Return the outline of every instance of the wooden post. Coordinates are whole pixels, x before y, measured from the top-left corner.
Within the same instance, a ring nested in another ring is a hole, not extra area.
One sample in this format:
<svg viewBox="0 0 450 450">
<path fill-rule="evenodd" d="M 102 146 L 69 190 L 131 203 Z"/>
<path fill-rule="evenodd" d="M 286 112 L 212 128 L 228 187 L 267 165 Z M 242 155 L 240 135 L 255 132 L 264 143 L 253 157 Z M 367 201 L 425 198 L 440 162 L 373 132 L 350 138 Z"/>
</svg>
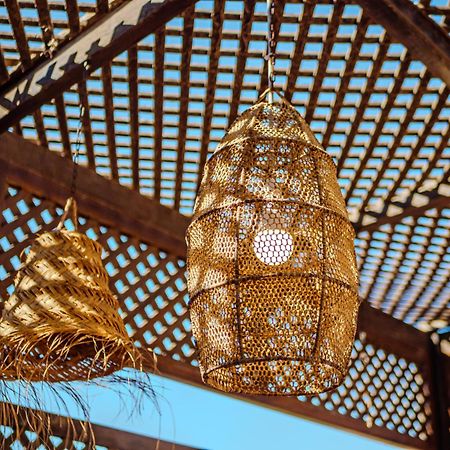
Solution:
<svg viewBox="0 0 450 450">
<path fill-rule="evenodd" d="M 430 334 L 429 345 L 429 374 L 430 392 L 432 413 L 433 429 L 433 438 L 436 450 L 448 450 L 450 447 L 450 441 L 448 409 L 448 374 L 446 369 L 450 366 L 444 361 L 447 357 L 441 352 L 439 335 L 436 333 Z"/>
</svg>

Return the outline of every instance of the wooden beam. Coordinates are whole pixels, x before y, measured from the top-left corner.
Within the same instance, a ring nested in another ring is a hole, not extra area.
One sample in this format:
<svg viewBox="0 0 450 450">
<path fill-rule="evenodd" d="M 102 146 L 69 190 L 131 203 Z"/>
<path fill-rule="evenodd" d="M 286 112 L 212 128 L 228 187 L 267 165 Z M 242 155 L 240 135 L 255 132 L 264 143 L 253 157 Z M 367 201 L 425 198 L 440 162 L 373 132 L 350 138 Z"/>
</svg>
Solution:
<svg viewBox="0 0 450 450">
<path fill-rule="evenodd" d="M 435 76 L 440 78 L 450 87 L 450 39 L 443 29 L 409 0 L 356 0 L 375 21 L 384 27 L 392 38 L 403 44 L 411 53 L 414 57 L 422 61 Z"/>
<path fill-rule="evenodd" d="M 181 214 L 118 184 L 104 178 L 85 167 L 80 166 L 78 170 L 78 181 L 77 200 L 80 213 L 91 217 L 102 224 L 110 226 L 149 242 L 157 243 L 160 248 L 179 257 L 185 257 L 186 251 L 184 235 L 190 219 Z M 7 182 L 21 186 L 62 206 L 70 192 L 71 175 L 73 168 L 73 162 L 59 155 L 11 133 L 5 133 L 0 138 L 0 174 L 6 173 Z"/>
<path fill-rule="evenodd" d="M 105 64 L 180 13 L 189 6 L 193 4 L 198 0 L 134 0 L 124 3 L 119 7 L 108 13 L 92 26 L 88 28 L 55 52 L 51 58 L 47 56 L 35 67 L 33 66 L 21 76 L 7 82 L 0 91 L 0 132 L 5 131 L 21 118 L 32 112 L 41 105 L 67 89 L 82 78 Z"/>
<path fill-rule="evenodd" d="M 163 134 L 164 97 L 164 59 L 165 55 L 164 51 L 165 43 L 165 29 L 161 27 L 155 34 L 155 45 L 154 56 L 155 60 L 154 69 L 154 159 L 154 198 L 159 201 L 161 192 L 161 172 L 162 168 Z"/>
<path fill-rule="evenodd" d="M 90 425 L 82 421 L 76 420 L 66 417 L 52 414 L 23 407 L 17 408 L 19 415 L 19 420 L 24 423 L 24 427 L 26 430 L 26 416 L 37 415 L 50 424 L 52 435 L 62 438 L 69 437 L 70 440 L 77 441 L 89 444 L 85 431 L 91 427 L 95 437 L 96 444 L 111 449 L 129 450 L 142 449 L 177 450 L 194 450 L 194 448 L 166 441 L 103 426 L 94 424 Z M 10 422 L 3 424 L 8 426 L 15 427 L 16 425 L 12 417 Z M 24 437 L 24 443 L 29 441 Z M 22 430 L 19 435 L 22 436 Z"/>
<path fill-rule="evenodd" d="M 190 74 L 190 67 L 192 50 L 194 18 L 195 8 L 192 6 L 185 11 L 184 16 L 183 41 L 180 71 L 180 97 L 177 152 L 175 188 L 174 208 L 179 210 L 181 199 L 181 194 L 184 169 L 185 150 L 186 144 L 187 128 L 189 112 Z"/>
<path fill-rule="evenodd" d="M 131 149 L 133 189 L 139 192 L 140 188 L 139 153 L 139 103 L 138 80 L 138 53 L 137 46 L 132 46 L 128 51 L 128 72 L 129 94 L 130 127 L 131 143 Z"/>
<path fill-rule="evenodd" d="M 218 70 L 219 66 L 220 50 L 223 29 L 225 0 L 215 0 L 214 5 L 214 11 L 212 15 L 212 27 L 211 42 L 209 56 L 208 79 L 205 99 L 205 103 L 203 117 L 203 128 L 200 149 L 200 156 L 198 169 L 197 186 L 197 191 L 199 190 L 203 175 L 203 171 L 207 158 L 211 135 L 211 129 L 213 114 Z"/>
</svg>

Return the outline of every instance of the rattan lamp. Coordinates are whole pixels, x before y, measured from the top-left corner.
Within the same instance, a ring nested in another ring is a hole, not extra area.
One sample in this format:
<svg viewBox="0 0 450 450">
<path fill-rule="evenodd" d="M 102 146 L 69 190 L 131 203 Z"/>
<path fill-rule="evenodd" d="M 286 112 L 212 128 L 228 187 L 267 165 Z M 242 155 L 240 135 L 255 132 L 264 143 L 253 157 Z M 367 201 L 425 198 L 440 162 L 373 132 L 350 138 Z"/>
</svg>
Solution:
<svg viewBox="0 0 450 450">
<path fill-rule="evenodd" d="M 73 212 L 73 224 L 77 224 L 76 204 L 71 197 L 66 205 L 65 213 L 57 230 L 42 233 L 32 242 L 29 252 L 15 278 L 15 293 L 5 302 L 0 329 L 0 345 L 9 347 L 9 364 L 3 378 L 30 381 L 59 382 L 84 381 L 107 376 L 116 371 L 128 367 L 142 369 L 144 355 L 149 356 L 150 352 L 136 348 L 127 333 L 123 321 L 119 315 L 119 305 L 108 284 L 108 276 L 102 262 L 102 246 L 82 233 L 63 228 L 68 212 Z"/>
<path fill-rule="evenodd" d="M 188 255 L 188 284 L 193 334 L 197 342 L 200 369 L 204 382 L 223 391 L 253 394 L 278 395 L 315 394 L 335 388 L 341 383 L 346 373 L 355 333 L 359 303 L 357 289 L 357 272 L 353 240 L 354 233 L 337 180 L 335 166 L 331 158 L 323 149 L 304 120 L 291 105 L 284 101 L 272 103 L 261 100 L 235 121 L 206 165 L 192 220 L 187 233 Z"/>
</svg>

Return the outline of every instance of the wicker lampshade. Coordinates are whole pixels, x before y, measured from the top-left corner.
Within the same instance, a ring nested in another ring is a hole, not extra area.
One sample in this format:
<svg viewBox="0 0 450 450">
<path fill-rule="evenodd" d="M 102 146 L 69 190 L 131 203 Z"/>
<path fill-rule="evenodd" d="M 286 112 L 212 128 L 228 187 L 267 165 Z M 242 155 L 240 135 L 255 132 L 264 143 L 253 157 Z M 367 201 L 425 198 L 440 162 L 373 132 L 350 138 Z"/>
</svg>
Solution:
<svg viewBox="0 0 450 450">
<path fill-rule="evenodd" d="M 354 233 L 336 177 L 336 169 L 331 157 L 325 152 L 302 117 L 286 102 L 271 104 L 261 101 L 240 116 L 233 124 L 206 165 L 192 220 L 187 233 L 188 255 L 188 285 L 193 334 L 197 342 L 200 371 L 204 382 L 223 391 L 253 394 L 280 395 L 314 394 L 332 389 L 341 383 L 346 373 L 355 333 L 358 308 L 357 273 L 353 239 Z"/>
<path fill-rule="evenodd" d="M 120 305 L 108 286 L 108 276 L 101 259 L 102 246 L 81 233 L 63 229 L 42 233 L 32 242 L 29 252 L 15 278 L 15 293 L 5 302 L 0 329 L 0 344 L 9 348 L 8 369 L 2 378 L 19 379 L 29 381 L 87 381 L 94 378 L 106 376 L 125 367 L 141 368 L 143 349 L 137 349 L 128 335 L 118 311 Z"/>
</svg>

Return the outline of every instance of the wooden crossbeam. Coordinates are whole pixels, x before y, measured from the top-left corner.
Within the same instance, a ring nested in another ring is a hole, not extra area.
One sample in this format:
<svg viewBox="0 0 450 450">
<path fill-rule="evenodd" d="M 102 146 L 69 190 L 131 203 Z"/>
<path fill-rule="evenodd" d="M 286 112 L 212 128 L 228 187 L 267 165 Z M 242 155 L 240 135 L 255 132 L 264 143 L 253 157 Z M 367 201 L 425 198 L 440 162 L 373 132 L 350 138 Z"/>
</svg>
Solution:
<svg viewBox="0 0 450 450">
<path fill-rule="evenodd" d="M 59 49 L 50 57 L 41 58 L 38 65 L 30 67 L 22 76 L 12 79 L 4 85 L 0 92 L 0 132 L 4 131 L 20 119 L 51 99 L 58 93 L 63 92 L 86 75 L 101 67 L 146 36 L 156 30 L 198 0 L 134 0 L 124 3 L 119 7 L 108 13 L 92 26 L 79 34 L 75 38 Z"/>
<path fill-rule="evenodd" d="M 423 62 L 434 75 L 440 78 L 450 87 L 450 39 L 444 30 L 409 0 L 356 0 L 367 12 L 373 19 L 384 27 L 392 38 L 400 42 L 408 48 L 412 55 Z"/>
<path fill-rule="evenodd" d="M 96 220 L 100 223 L 119 229 L 123 232 L 157 244 L 160 248 L 180 257 L 185 257 L 186 251 L 184 236 L 189 220 L 188 218 L 154 200 L 142 196 L 136 192 L 104 178 L 87 168 L 79 166 L 78 171 L 78 187 L 76 196 L 80 212 Z M 70 160 L 11 133 L 4 133 L 0 140 L 0 174 L 6 174 L 7 182 L 25 187 L 30 191 L 62 206 L 69 195 L 73 164 Z"/>
<path fill-rule="evenodd" d="M 136 434 L 121 430 L 94 424 L 91 425 L 95 438 L 96 444 L 111 450 L 117 449 L 124 450 L 147 449 L 172 450 L 194 450 L 194 448 L 154 438 Z M 86 431 L 90 426 L 85 422 L 45 412 L 23 407 L 18 407 L 17 410 L 19 414 L 19 423 L 24 427 L 24 431 L 20 431 L 19 440 L 23 436 L 24 440 L 24 444 L 29 443 L 30 447 L 36 448 L 26 438 L 23 432 L 27 429 L 27 425 L 26 417 L 37 416 L 50 425 L 52 436 L 79 442 L 90 444 Z M 13 418 L 6 418 L 6 423 L 1 424 L 15 428 L 17 424 Z"/>
</svg>

